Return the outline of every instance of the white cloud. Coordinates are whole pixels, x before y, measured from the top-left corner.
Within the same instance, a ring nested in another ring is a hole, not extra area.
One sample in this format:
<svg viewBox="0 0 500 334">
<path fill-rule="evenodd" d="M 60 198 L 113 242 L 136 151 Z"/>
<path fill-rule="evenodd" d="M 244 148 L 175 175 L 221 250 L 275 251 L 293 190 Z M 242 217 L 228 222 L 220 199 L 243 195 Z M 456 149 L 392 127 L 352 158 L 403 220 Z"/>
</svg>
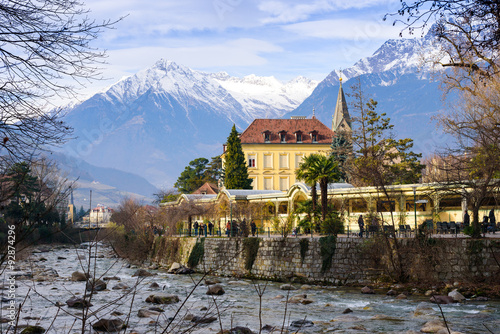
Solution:
<svg viewBox="0 0 500 334">
<path fill-rule="evenodd" d="M 264 23 L 287 23 L 305 20 L 316 14 L 323 14 L 326 12 L 335 12 L 343 10 L 356 9 L 361 9 L 373 6 L 386 5 L 389 7 L 393 1 L 389 0 L 358 0 L 354 1 L 338 0 L 315 0 L 317 1 L 310 2 L 298 1 L 298 3 L 290 4 L 290 1 L 285 2 L 277 1 L 264 1 L 259 4 L 258 8 L 269 15 L 261 20 Z"/>
<path fill-rule="evenodd" d="M 238 27 L 247 28 L 261 25 L 259 18 L 260 13 L 257 8 L 255 3 L 241 0 L 185 0 L 181 1 L 163 0 L 121 0 L 117 6 L 116 0 L 86 0 L 86 6 L 92 10 L 91 16 L 101 19 L 110 18 L 114 19 L 125 16 L 124 20 L 117 25 L 118 29 L 108 32 L 108 34 L 117 37 L 130 39 L 134 37 L 146 39 L 163 35 L 170 33 L 201 32 L 205 30 L 214 30 L 221 31 L 229 27 Z"/>
<path fill-rule="evenodd" d="M 237 68 L 248 68 L 265 66 L 268 62 L 265 55 L 271 53 L 279 53 L 285 51 L 280 47 L 265 41 L 254 39 L 242 38 L 229 41 L 225 43 L 176 47 L 146 46 L 140 47 L 109 50 L 107 63 L 103 68 L 103 74 L 104 80 L 93 81 L 90 85 L 80 90 L 81 95 L 80 99 L 84 99 L 98 91 L 104 90 L 124 77 L 132 75 L 143 69 L 150 67 L 161 58 L 171 60 L 194 69 L 207 70 Z M 62 102 L 55 102 L 60 105 L 69 102 L 63 99 Z M 161 44 L 169 45 L 168 41 Z"/>
<path fill-rule="evenodd" d="M 115 19 L 124 15 L 129 15 L 111 30 L 105 30 L 103 34 L 93 45 L 107 50 L 109 57 L 103 73 L 106 80 L 93 82 L 83 93 L 88 94 L 107 87 L 124 77 L 151 66 L 161 58 L 168 59 L 192 68 L 211 72 L 225 70 L 232 75 L 273 75 L 283 80 L 300 75 L 312 76 L 317 79 L 321 79 L 332 70 L 351 65 L 362 57 L 369 56 L 381 43 L 381 39 L 397 37 L 400 27 L 393 28 L 389 22 L 382 22 L 381 18 L 384 13 L 394 12 L 400 0 L 208 0 L 120 0 L 86 0 L 86 6 L 91 9 L 90 17 L 98 20 Z"/>
<path fill-rule="evenodd" d="M 108 52 L 110 66 L 119 68 L 130 73 L 134 73 L 139 70 L 150 66 L 161 58 L 175 61 L 186 66 L 196 68 L 226 66 L 252 66 L 266 64 L 266 59 L 262 55 L 266 53 L 270 53 L 283 52 L 282 48 L 266 41 L 243 38 L 220 44 L 214 44 L 178 47 L 156 47 L 148 46 L 128 49 L 112 50 Z"/>
<path fill-rule="evenodd" d="M 397 38 L 401 29 L 400 27 L 395 27 L 386 22 L 381 21 L 374 21 L 351 19 L 340 19 L 336 20 L 325 20 L 304 22 L 287 25 L 282 28 L 288 31 L 302 36 L 329 39 L 350 39 L 354 40 L 377 39 L 384 39 Z"/>
</svg>

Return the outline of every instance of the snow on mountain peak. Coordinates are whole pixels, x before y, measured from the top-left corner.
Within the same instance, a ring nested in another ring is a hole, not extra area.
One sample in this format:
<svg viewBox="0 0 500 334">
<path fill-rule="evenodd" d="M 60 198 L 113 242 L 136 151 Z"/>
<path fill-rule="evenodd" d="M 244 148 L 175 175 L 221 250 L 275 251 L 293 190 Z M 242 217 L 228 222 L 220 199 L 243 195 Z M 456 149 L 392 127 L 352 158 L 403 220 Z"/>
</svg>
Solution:
<svg viewBox="0 0 500 334">
<path fill-rule="evenodd" d="M 242 78 L 234 77 L 216 78 L 217 82 L 223 87 L 247 110 L 253 115 L 253 118 L 260 118 L 279 117 L 285 113 L 299 106 L 312 92 L 319 82 L 301 77 L 293 79 L 286 83 L 279 80 L 272 76 L 266 77 L 262 77 L 252 74 Z"/>
<path fill-rule="evenodd" d="M 341 71 L 332 71 L 327 78 L 330 82 L 338 80 L 341 76 L 345 81 L 357 76 L 370 73 L 374 74 L 393 71 L 403 74 L 409 72 L 417 72 L 423 69 L 428 71 L 432 65 L 425 60 L 432 56 L 439 54 L 439 46 L 436 45 L 436 38 L 428 33 L 424 38 L 411 38 L 391 39 L 387 41 L 369 57 L 361 59 L 351 67 Z"/>
<path fill-rule="evenodd" d="M 247 122 L 255 118 L 270 117 L 277 117 L 296 108 L 306 98 L 312 93 L 319 82 L 302 77 L 298 77 L 285 83 L 272 76 L 263 77 L 253 74 L 240 78 L 231 76 L 225 72 L 209 73 L 193 70 L 187 67 L 168 60 L 161 59 L 152 66 L 120 81 L 114 85 L 104 94 L 109 100 L 119 101 L 125 105 L 132 103 L 145 93 L 152 92 L 159 94 L 169 94 L 179 101 L 187 99 L 217 106 L 219 110 L 225 109 L 228 114 L 239 113 Z M 241 107 L 236 108 L 233 103 L 239 103 Z"/>
</svg>

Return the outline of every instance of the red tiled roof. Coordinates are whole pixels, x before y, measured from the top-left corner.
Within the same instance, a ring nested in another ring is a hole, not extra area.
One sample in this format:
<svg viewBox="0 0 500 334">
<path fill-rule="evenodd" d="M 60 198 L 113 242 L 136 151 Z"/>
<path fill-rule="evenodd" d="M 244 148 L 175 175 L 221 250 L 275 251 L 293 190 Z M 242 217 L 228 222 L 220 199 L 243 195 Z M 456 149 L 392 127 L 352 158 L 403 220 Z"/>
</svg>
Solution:
<svg viewBox="0 0 500 334">
<path fill-rule="evenodd" d="M 199 188 L 192 193 L 193 194 L 200 194 L 204 193 L 207 194 L 211 194 L 215 195 L 218 194 L 219 190 L 216 184 L 206 182 Z"/>
<path fill-rule="evenodd" d="M 334 132 L 316 118 L 312 118 L 310 119 L 255 119 L 244 132 L 240 136 L 241 144 L 270 143 L 277 144 L 281 143 L 279 134 L 282 130 L 286 132 L 285 139 L 286 139 L 286 143 L 291 144 L 297 143 L 296 134 L 298 131 L 302 131 L 302 143 L 307 144 L 313 143 L 310 133 L 317 131 L 317 141 L 314 143 L 327 144 L 325 143 L 331 144 Z M 270 142 L 265 142 L 263 132 L 269 131 L 270 137 Z"/>
</svg>

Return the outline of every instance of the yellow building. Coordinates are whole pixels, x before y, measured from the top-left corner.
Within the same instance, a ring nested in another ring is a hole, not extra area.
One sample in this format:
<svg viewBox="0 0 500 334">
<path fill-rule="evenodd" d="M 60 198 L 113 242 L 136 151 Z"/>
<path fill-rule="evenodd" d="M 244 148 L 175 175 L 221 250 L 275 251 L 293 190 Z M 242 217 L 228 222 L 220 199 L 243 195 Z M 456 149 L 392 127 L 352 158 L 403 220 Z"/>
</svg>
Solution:
<svg viewBox="0 0 500 334">
<path fill-rule="evenodd" d="M 328 154 L 334 134 L 334 130 L 350 131 L 351 124 L 342 87 L 340 86 L 335 112 L 333 116 L 332 129 L 329 128 L 313 116 L 309 119 L 304 116 L 293 116 L 289 119 L 255 119 L 246 130 L 241 133 L 240 137 L 242 148 L 246 158 L 249 176 L 253 180 L 252 185 L 254 190 L 278 190 L 285 191 L 297 182 L 295 174 L 303 158 L 313 153 Z"/>
</svg>

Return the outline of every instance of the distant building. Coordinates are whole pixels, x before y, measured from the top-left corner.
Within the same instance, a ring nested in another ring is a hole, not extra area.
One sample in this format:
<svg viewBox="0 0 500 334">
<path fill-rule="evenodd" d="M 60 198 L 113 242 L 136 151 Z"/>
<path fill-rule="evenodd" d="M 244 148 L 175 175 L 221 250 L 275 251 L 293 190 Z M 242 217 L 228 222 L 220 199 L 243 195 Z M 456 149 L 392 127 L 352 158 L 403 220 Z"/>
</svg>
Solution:
<svg viewBox="0 0 500 334">
<path fill-rule="evenodd" d="M 99 204 L 95 207 L 95 208 L 91 210 L 89 220 L 90 225 L 91 223 L 91 227 L 104 227 L 109 223 L 112 213 L 113 215 L 114 210 L 103 205 Z"/>
<path fill-rule="evenodd" d="M 199 188 L 192 193 L 192 194 L 207 195 L 215 195 L 219 193 L 219 189 L 216 185 L 212 183 L 206 182 Z"/>
</svg>

